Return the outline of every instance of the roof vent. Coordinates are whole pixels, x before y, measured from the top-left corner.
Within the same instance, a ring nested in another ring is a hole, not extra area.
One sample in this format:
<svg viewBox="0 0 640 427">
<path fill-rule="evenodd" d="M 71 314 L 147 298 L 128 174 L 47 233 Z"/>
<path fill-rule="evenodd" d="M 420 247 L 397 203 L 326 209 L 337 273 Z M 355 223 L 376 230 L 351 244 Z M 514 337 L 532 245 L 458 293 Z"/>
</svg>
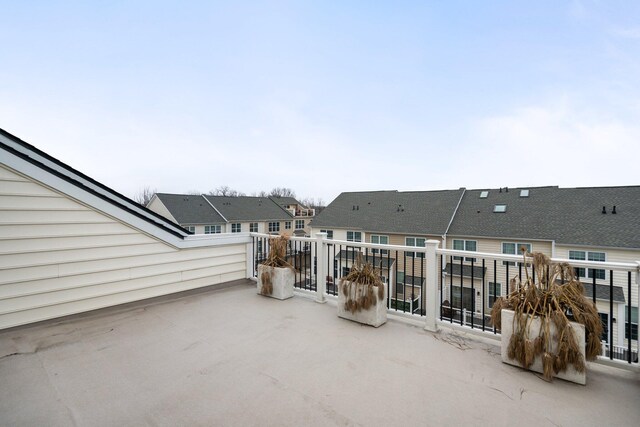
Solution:
<svg viewBox="0 0 640 427">
<path fill-rule="evenodd" d="M 507 206 L 503 204 L 497 204 L 499 205 L 495 205 L 494 209 L 494 213 L 502 213 L 506 212 L 506 210 Z"/>
<path fill-rule="evenodd" d="M 606 210 L 606 206 L 603 206 L 602 209 L 602 214 L 606 214 L 607 213 Z"/>
<path fill-rule="evenodd" d="M 481 192 L 479 197 L 482 198 L 487 198 L 489 193 L 489 191 L 483 191 Z"/>
<path fill-rule="evenodd" d="M 505 187 L 505 192 L 508 192 L 509 191 L 508 187 Z"/>
<path fill-rule="evenodd" d="M 529 191 L 528 189 L 524 189 L 520 191 L 520 197 L 526 198 L 524 197 L 529 197 Z"/>
<path fill-rule="evenodd" d="M 502 187 L 500 187 L 499 192 L 500 193 L 502 193 Z"/>
<path fill-rule="evenodd" d="M 616 205 L 613 206 L 612 214 L 617 214 L 616 209 Z"/>
</svg>

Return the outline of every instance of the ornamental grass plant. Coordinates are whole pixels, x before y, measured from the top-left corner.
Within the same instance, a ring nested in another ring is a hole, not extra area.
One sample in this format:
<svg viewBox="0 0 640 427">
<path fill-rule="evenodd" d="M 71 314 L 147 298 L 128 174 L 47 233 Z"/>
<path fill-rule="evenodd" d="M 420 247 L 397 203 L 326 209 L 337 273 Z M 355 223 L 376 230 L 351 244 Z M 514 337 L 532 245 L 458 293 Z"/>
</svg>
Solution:
<svg viewBox="0 0 640 427">
<path fill-rule="evenodd" d="M 277 237 L 269 238 L 269 250 L 266 259 L 261 264 L 267 267 L 272 267 L 263 270 L 261 276 L 262 287 L 260 293 L 263 295 L 272 295 L 273 291 L 273 282 L 274 268 L 288 268 L 295 270 L 294 266 L 286 260 L 286 256 L 289 239 L 289 237 L 285 235 L 281 235 Z"/>
<path fill-rule="evenodd" d="M 376 305 L 377 301 L 383 300 L 385 293 L 384 284 L 376 270 L 371 263 L 363 261 L 362 254 L 358 252 L 353 266 L 348 274 L 342 278 L 340 283 L 341 291 L 346 298 L 344 309 L 353 314 L 363 310 L 367 310 L 371 307 Z"/>
<path fill-rule="evenodd" d="M 508 357 L 517 361 L 523 368 L 529 368 L 539 355 L 542 359 L 543 373 L 544 379 L 550 381 L 555 374 L 566 370 L 569 365 L 573 366 L 577 372 L 585 372 L 585 360 L 594 360 L 602 352 L 600 339 L 603 329 L 595 304 L 584 295 L 583 285 L 575 276 L 574 268 L 567 263 L 552 263 L 548 257 L 541 253 L 523 253 L 525 277 L 523 282 L 516 276 L 510 282 L 512 291 L 508 296 L 497 299 L 492 308 L 491 315 L 491 323 L 495 328 L 500 329 L 501 323 L 501 309 L 514 310 L 513 331 L 508 347 Z M 578 341 L 569 322 L 576 322 L 584 325 L 586 337 L 585 358 L 579 348 L 585 344 Z M 534 317 L 541 320 L 539 330 L 531 330 Z M 553 324 L 555 332 L 551 333 Z M 528 274 L 531 266 L 532 273 Z"/>
</svg>

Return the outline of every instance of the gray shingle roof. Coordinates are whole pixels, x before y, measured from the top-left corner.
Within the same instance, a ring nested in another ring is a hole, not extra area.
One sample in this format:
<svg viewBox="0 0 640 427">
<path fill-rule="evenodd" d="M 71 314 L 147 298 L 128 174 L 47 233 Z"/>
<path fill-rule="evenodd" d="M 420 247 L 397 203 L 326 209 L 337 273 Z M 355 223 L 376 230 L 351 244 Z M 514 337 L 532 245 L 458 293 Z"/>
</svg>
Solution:
<svg viewBox="0 0 640 427">
<path fill-rule="evenodd" d="M 174 218 L 181 224 L 224 224 L 225 220 L 212 208 L 202 196 L 198 195 L 191 195 L 156 193 L 156 195 L 169 211 Z"/>
<path fill-rule="evenodd" d="M 444 190 L 438 191 L 404 192 L 392 191 L 358 192 L 346 192 L 341 194 L 313 219 L 312 227 L 331 227 L 380 232 L 404 234 L 429 235 L 443 235 L 445 232 L 460 198 L 463 190 Z"/>
<path fill-rule="evenodd" d="M 451 271 L 451 275 L 460 277 L 460 264 L 455 262 L 453 264 L 447 263 L 445 267 L 442 271 L 448 275 Z M 482 278 L 486 273 L 487 269 L 481 266 L 476 264 L 473 269 L 473 278 Z M 471 277 L 472 270 L 471 265 L 463 264 L 462 269 L 463 277 Z"/>
<path fill-rule="evenodd" d="M 268 197 L 252 197 L 246 196 L 236 197 L 214 196 L 204 196 L 210 201 L 227 220 L 231 222 L 238 221 L 255 221 L 278 220 L 290 220 L 294 217 L 284 209 Z"/>
<path fill-rule="evenodd" d="M 270 196 L 269 198 L 279 205 L 286 208 L 287 205 L 298 205 L 303 206 L 298 200 L 293 197 L 282 197 Z"/>
<path fill-rule="evenodd" d="M 596 284 L 596 299 L 599 300 L 609 301 L 611 293 L 611 287 L 608 285 L 604 285 Z M 613 286 L 613 301 L 617 303 L 625 304 L 625 300 L 623 288 L 618 286 Z M 585 296 L 589 299 L 592 299 L 593 295 L 593 283 L 583 283 L 584 291 Z"/>
<path fill-rule="evenodd" d="M 511 188 L 507 191 L 498 189 L 466 191 L 448 234 L 452 236 L 466 236 L 552 240 L 560 244 L 629 248 L 640 248 L 640 185 L 626 187 L 598 187 L 576 188 L 540 187 L 529 188 L 529 197 L 520 197 L 520 188 Z M 506 204 L 506 213 L 494 213 L 494 207 L 498 204 Z M 480 198 L 481 191 L 489 191 L 488 197 Z M 602 214 L 602 207 L 606 206 L 607 214 Z M 612 214 L 612 206 L 616 206 L 616 214 Z"/>
</svg>

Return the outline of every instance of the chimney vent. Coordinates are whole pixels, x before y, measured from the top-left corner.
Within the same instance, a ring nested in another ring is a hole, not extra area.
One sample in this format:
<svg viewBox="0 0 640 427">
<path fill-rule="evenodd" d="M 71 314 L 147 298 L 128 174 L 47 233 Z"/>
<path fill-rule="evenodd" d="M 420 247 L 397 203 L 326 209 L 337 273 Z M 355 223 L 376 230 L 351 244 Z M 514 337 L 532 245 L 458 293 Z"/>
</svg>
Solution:
<svg viewBox="0 0 640 427">
<path fill-rule="evenodd" d="M 606 206 L 603 206 L 602 209 L 602 214 L 606 214 L 607 213 L 606 210 Z"/>
</svg>

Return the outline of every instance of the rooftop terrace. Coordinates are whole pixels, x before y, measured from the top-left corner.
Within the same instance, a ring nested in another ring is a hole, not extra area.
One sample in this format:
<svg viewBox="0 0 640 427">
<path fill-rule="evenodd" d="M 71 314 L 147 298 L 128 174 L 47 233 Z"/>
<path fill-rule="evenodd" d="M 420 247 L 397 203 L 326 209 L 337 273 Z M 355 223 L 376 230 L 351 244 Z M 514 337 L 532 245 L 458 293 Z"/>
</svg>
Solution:
<svg viewBox="0 0 640 427">
<path fill-rule="evenodd" d="M 558 380 L 548 384 L 533 373 L 501 363 L 498 344 L 479 341 L 443 329 L 436 334 L 394 319 L 377 329 L 337 318 L 334 304 L 320 304 L 300 296 L 282 302 L 256 295 L 253 282 L 245 280 L 101 310 L 0 332 L 0 425 L 404 425 L 639 425 L 640 409 L 637 400 L 640 384 L 637 373 L 590 363 L 586 387 Z"/>
</svg>

